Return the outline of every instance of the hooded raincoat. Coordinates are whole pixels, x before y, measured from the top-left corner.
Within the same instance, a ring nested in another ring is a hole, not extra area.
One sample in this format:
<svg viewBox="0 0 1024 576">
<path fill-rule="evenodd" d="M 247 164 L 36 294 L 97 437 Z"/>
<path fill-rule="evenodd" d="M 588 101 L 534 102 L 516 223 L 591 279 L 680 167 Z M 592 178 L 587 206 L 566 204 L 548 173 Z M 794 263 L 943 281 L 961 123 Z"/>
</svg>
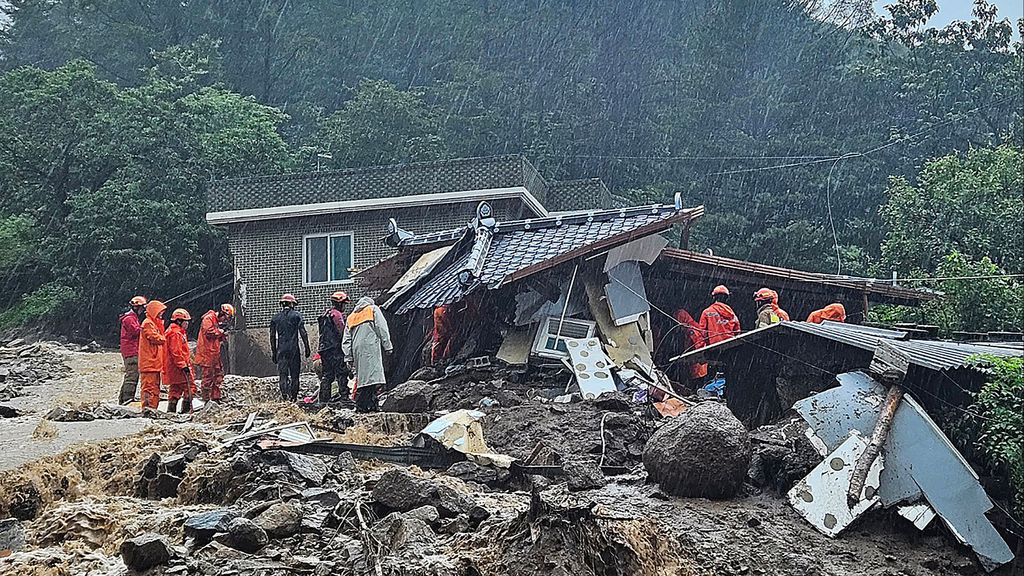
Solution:
<svg viewBox="0 0 1024 576">
<path fill-rule="evenodd" d="M 737 317 L 731 307 L 723 302 L 715 302 L 704 310 L 700 317 L 699 326 L 706 345 L 714 344 L 728 339 L 740 333 L 740 325 Z"/>
<path fill-rule="evenodd" d="M 352 362 L 359 387 L 386 384 L 383 362 L 383 351 L 390 352 L 393 348 L 387 322 L 382 312 L 369 297 L 363 297 L 356 304 L 352 312 L 348 315 L 342 343 L 342 349 L 346 359 Z"/>
<path fill-rule="evenodd" d="M 822 309 L 813 311 L 808 317 L 807 322 L 819 324 L 826 320 L 837 322 L 845 322 L 846 316 L 845 307 L 839 303 L 834 303 L 826 306 Z"/>
<path fill-rule="evenodd" d="M 141 336 L 139 340 L 139 371 L 143 373 L 160 373 L 164 367 L 164 357 L 165 329 L 161 316 L 167 307 L 162 302 L 154 300 L 149 302 L 146 307 L 146 317 L 141 326 Z"/>
</svg>

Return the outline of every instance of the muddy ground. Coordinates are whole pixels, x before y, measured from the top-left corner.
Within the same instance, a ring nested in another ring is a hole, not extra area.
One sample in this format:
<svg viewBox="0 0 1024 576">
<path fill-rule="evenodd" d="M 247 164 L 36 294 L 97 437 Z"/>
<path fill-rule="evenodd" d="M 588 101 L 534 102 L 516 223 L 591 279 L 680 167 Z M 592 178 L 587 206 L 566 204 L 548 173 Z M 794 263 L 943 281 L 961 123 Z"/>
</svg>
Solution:
<svg viewBox="0 0 1024 576">
<path fill-rule="evenodd" d="M 254 410 L 258 425 L 308 420 L 319 435 L 341 442 L 405 447 L 433 415 L 396 413 L 356 415 L 347 410 L 306 411 L 277 401 L 273 379 L 227 377 L 228 400 L 190 418 L 135 418 L 81 422 L 45 422 L 40 414 L 56 405 L 85 403 L 85 407 L 116 396 L 120 380 L 118 355 L 69 351 L 64 360 L 70 373 L 14 399 L 25 415 L 0 421 L 5 444 L 0 475 L 0 550 L 12 534 L 25 542 L 0 560 L 0 575 L 128 575 L 120 552 L 125 541 L 151 532 L 169 556 L 147 574 L 480 575 L 699 575 L 918 576 L 983 574 L 972 555 L 940 527 L 918 532 L 903 520 L 882 511 L 869 513 L 839 538 L 827 539 L 805 523 L 773 489 L 746 486 L 738 497 L 720 501 L 668 497 L 648 481 L 640 461 L 643 443 L 657 425 L 643 409 L 615 403 L 552 404 L 539 399 L 532 384 L 506 384 L 500 403 L 482 408 L 485 439 L 492 450 L 543 465 L 581 460 L 624 468 L 628 473 L 605 478 L 603 486 L 570 491 L 565 478 L 507 477 L 463 462 L 447 470 L 352 459 L 350 455 L 296 455 L 280 450 L 262 450 L 251 441 L 225 445 Z M 479 406 L 479 399 L 494 397 L 495 382 L 486 381 L 481 394 L 460 391 L 458 403 Z M 57 429 L 51 438 L 31 438 L 41 422 Z M 204 512 L 224 521 L 196 527 Z M 304 394 L 316 386 L 314 379 L 304 375 Z"/>
</svg>

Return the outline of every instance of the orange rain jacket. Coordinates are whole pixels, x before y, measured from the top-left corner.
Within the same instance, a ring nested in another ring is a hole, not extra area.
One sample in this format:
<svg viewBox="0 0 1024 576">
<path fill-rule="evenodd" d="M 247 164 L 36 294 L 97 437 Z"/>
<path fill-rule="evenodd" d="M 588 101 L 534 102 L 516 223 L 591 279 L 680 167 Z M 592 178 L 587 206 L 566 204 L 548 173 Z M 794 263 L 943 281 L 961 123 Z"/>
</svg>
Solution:
<svg viewBox="0 0 1024 576">
<path fill-rule="evenodd" d="M 166 332 L 165 362 L 162 377 L 163 383 L 167 385 L 185 383 L 190 381 L 183 370 L 191 370 L 190 352 L 188 346 L 186 333 L 180 324 L 172 323 Z"/>
<path fill-rule="evenodd" d="M 674 313 L 674 318 L 679 325 L 681 330 L 685 332 L 684 345 L 685 349 L 679 351 L 680 354 L 704 347 L 705 344 L 702 331 L 699 325 L 685 309 L 681 308 Z M 708 365 L 705 363 L 692 363 L 688 365 L 689 377 L 692 379 L 702 378 L 706 376 L 708 371 Z"/>
<path fill-rule="evenodd" d="M 740 323 L 731 307 L 723 302 L 715 302 L 703 311 L 700 318 L 699 326 L 706 345 L 714 344 L 728 339 L 740 333 Z"/>
<path fill-rule="evenodd" d="M 838 322 L 845 322 L 846 314 L 844 306 L 839 303 L 834 303 L 828 305 L 822 309 L 817 310 L 811 313 L 807 318 L 807 322 L 819 324 L 826 320 Z"/>
<path fill-rule="evenodd" d="M 226 333 L 220 326 L 217 312 L 211 310 L 203 315 L 199 331 L 195 356 L 195 363 L 201 366 L 216 366 L 220 364 L 221 356 L 221 343 L 226 337 Z"/>
<path fill-rule="evenodd" d="M 790 317 L 786 311 L 781 308 L 778 304 L 778 293 L 772 289 L 770 304 L 773 310 L 778 317 L 783 321 L 789 321 Z"/>
<path fill-rule="evenodd" d="M 167 309 L 166 305 L 159 301 L 153 300 L 146 305 L 146 318 L 141 325 L 141 336 L 139 340 L 139 372 L 162 372 L 164 365 L 164 345 L 165 341 L 163 320 L 160 316 Z"/>
</svg>

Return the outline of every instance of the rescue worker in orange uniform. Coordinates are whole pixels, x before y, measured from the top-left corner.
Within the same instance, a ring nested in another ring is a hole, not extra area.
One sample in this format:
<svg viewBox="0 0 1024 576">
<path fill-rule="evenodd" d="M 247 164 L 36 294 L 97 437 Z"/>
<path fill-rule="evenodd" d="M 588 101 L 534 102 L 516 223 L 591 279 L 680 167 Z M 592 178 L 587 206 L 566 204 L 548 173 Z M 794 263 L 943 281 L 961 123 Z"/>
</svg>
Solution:
<svg viewBox="0 0 1024 576">
<path fill-rule="evenodd" d="M 837 322 L 845 322 L 846 316 L 845 307 L 840 303 L 832 303 L 821 309 L 813 311 L 807 318 L 807 322 L 819 324 L 826 320 Z"/>
<path fill-rule="evenodd" d="M 224 378 L 224 370 L 221 355 L 221 344 L 228 337 L 225 329 L 235 315 L 235 310 L 233 306 L 225 303 L 221 305 L 219 311 L 210 310 L 202 316 L 199 331 L 195 356 L 195 363 L 202 369 L 201 396 L 204 402 L 221 400 L 222 394 L 221 390 Z"/>
<path fill-rule="evenodd" d="M 138 362 L 139 348 L 139 342 L 141 331 L 141 323 L 145 315 L 146 298 L 142 296 L 135 296 L 130 301 L 130 310 L 124 313 L 120 318 L 120 350 L 123 358 L 124 368 L 124 376 L 122 386 L 119 395 L 119 404 L 127 404 L 133 401 L 139 382 L 139 366 Z"/>
<path fill-rule="evenodd" d="M 702 312 L 699 323 L 700 331 L 706 345 L 714 344 L 728 339 L 740 333 L 740 324 L 734 311 L 727 303 L 730 294 L 728 288 L 722 284 L 714 288 L 711 294 L 714 302 Z"/>
<path fill-rule="evenodd" d="M 788 313 L 778 305 L 778 294 L 775 290 L 770 290 L 771 296 L 771 304 L 773 309 L 782 321 L 789 321 L 790 317 Z"/>
<path fill-rule="evenodd" d="M 699 324 L 695 321 L 687 310 L 680 308 L 674 313 L 674 318 L 678 325 L 680 330 L 684 331 L 684 337 L 683 341 L 684 349 L 678 352 L 681 354 L 704 347 L 705 343 L 702 330 Z M 702 380 L 706 377 L 708 370 L 708 365 L 705 363 L 690 363 L 688 366 L 688 377 L 691 382 L 698 382 Z"/>
<path fill-rule="evenodd" d="M 141 384 L 140 400 L 143 408 L 157 409 L 160 398 L 161 373 L 164 367 L 164 346 L 165 342 L 164 325 L 161 317 L 168 307 L 160 301 L 152 300 L 145 307 L 146 319 L 142 322 L 139 343 L 139 368 Z"/>
<path fill-rule="evenodd" d="M 759 306 L 757 311 L 758 315 L 755 328 L 760 328 L 784 321 L 789 320 L 788 314 L 777 305 L 778 296 L 776 292 L 767 288 L 763 288 L 754 293 L 754 298 L 755 304 Z"/>
<path fill-rule="evenodd" d="M 433 315 L 433 335 L 431 351 L 431 365 L 436 366 L 441 362 L 450 358 L 452 351 L 452 346 L 454 338 L 455 327 L 454 316 L 451 305 L 442 305 L 434 308 Z"/>
<path fill-rule="evenodd" d="M 164 371 L 162 375 L 164 383 L 168 386 L 168 412 L 178 412 L 179 400 L 183 400 L 180 409 L 180 413 L 190 413 L 192 409 L 192 403 L 195 387 L 186 330 L 191 317 L 187 310 L 179 308 L 173 311 L 171 318 L 171 323 L 166 332 L 165 355 Z"/>
</svg>

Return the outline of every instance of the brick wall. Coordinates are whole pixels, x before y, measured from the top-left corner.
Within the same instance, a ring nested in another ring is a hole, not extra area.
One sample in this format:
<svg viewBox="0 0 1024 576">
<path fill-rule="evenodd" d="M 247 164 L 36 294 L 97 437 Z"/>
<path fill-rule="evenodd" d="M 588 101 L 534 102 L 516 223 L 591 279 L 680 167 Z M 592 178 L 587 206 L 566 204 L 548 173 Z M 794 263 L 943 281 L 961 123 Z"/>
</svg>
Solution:
<svg viewBox="0 0 1024 576">
<path fill-rule="evenodd" d="M 326 306 L 328 295 L 337 290 L 345 290 L 354 300 L 365 294 L 355 282 L 303 287 L 302 253 L 304 236 L 309 234 L 335 232 L 353 232 L 355 269 L 365 268 L 395 253 L 380 240 L 387 234 L 387 220 L 394 216 L 402 228 L 417 234 L 459 227 L 467 223 L 473 216 L 477 202 L 466 202 L 422 207 L 343 213 L 232 224 L 228 226 L 229 245 L 235 266 L 246 289 L 245 327 L 249 329 L 268 327 L 271 316 L 279 309 L 278 301 L 281 294 L 289 292 L 296 296 L 307 319 L 314 317 Z M 531 214 L 519 200 L 510 199 L 491 202 L 499 221 L 524 218 Z"/>
</svg>

